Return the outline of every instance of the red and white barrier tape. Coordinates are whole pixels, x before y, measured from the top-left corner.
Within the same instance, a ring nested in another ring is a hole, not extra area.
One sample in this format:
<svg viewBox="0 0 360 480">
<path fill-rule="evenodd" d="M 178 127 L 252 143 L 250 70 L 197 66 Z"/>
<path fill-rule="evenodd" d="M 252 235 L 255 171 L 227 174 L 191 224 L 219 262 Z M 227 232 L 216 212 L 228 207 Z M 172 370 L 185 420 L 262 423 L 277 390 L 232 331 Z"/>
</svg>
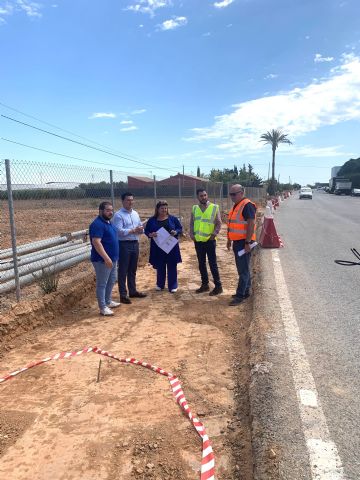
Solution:
<svg viewBox="0 0 360 480">
<path fill-rule="evenodd" d="M 69 352 L 61 352 L 32 363 L 20 369 L 10 373 L 0 378 L 0 383 L 4 382 L 29 369 L 47 362 L 54 360 L 64 359 L 91 352 L 106 356 L 122 363 L 127 363 L 141 366 L 151 370 L 168 378 L 173 394 L 179 406 L 186 414 L 192 423 L 195 429 L 202 440 L 202 456 L 200 480 L 215 480 L 215 461 L 214 454 L 203 424 L 197 418 L 193 416 L 187 402 L 179 380 L 176 376 L 158 367 L 142 361 L 137 360 L 134 358 L 121 358 L 97 347 L 86 347 L 81 350 Z"/>
</svg>

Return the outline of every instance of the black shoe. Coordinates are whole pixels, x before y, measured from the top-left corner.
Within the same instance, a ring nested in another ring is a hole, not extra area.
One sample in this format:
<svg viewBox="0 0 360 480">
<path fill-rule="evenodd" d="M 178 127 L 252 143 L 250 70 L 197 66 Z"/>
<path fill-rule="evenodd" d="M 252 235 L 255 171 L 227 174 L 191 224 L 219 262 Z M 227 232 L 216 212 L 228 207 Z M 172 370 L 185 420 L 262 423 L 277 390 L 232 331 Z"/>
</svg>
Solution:
<svg viewBox="0 0 360 480">
<path fill-rule="evenodd" d="M 246 299 L 250 297 L 250 293 L 248 292 L 246 292 L 244 296 L 244 299 Z M 237 296 L 238 295 L 234 294 L 233 293 L 232 298 L 237 298 Z"/>
<path fill-rule="evenodd" d="M 244 297 L 234 297 L 229 304 L 229 306 L 236 306 L 242 303 L 245 299 Z"/>
<path fill-rule="evenodd" d="M 210 290 L 209 285 L 201 285 L 196 291 L 195 289 L 195 293 L 199 293 L 208 292 Z"/>
<path fill-rule="evenodd" d="M 216 286 L 209 294 L 209 296 L 213 296 L 223 293 L 223 289 L 222 286 Z"/>
<path fill-rule="evenodd" d="M 127 296 L 122 296 L 124 297 L 120 297 L 120 303 L 126 304 L 130 304 L 132 303 L 129 297 Z"/>
<path fill-rule="evenodd" d="M 130 298 L 143 298 L 147 297 L 147 294 L 146 294 L 142 292 L 137 291 L 134 293 L 129 295 Z"/>
</svg>

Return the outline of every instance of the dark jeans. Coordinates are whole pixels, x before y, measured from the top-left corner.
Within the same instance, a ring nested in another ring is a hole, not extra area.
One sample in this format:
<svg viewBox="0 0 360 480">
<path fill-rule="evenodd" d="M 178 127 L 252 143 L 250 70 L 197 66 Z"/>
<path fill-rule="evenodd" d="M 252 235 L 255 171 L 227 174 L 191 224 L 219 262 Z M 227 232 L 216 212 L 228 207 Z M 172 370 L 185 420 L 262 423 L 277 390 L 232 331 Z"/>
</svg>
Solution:
<svg viewBox="0 0 360 480">
<path fill-rule="evenodd" d="M 158 265 L 156 271 L 157 269 L 157 286 L 163 289 L 165 287 L 166 275 L 167 270 L 168 287 L 169 291 L 178 288 L 177 275 L 177 264 L 168 264 L 164 262 Z"/>
<path fill-rule="evenodd" d="M 139 253 L 139 241 L 119 241 L 119 251 L 118 274 L 118 285 L 119 289 L 120 297 L 124 297 L 127 296 L 126 280 L 127 278 L 127 283 L 129 294 L 132 295 L 136 293 L 136 275 Z"/>
<path fill-rule="evenodd" d="M 216 255 L 216 240 L 209 240 L 205 242 L 194 242 L 198 260 L 201 277 L 202 285 L 208 285 L 209 283 L 208 273 L 206 263 L 206 256 L 207 256 L 210 268 L 215 286 L 221 286 L 221 282 L 218 269 Z"/>
<path fill-rule="evenodd" d="M 236 292 L 236 296 L 240 298 L 244 297 L 245 293 L 249 293 L 249 290 L 251 286 L 250 261 L 251 257 L 251 253 L 246 253 L 239 257 L 238 252 L 244 248 L 245 244 L 245 240 L 237 240 L 233 242 L 233 248 L 237 270 L 239 275 L 239 280 Z"/>
</svg>

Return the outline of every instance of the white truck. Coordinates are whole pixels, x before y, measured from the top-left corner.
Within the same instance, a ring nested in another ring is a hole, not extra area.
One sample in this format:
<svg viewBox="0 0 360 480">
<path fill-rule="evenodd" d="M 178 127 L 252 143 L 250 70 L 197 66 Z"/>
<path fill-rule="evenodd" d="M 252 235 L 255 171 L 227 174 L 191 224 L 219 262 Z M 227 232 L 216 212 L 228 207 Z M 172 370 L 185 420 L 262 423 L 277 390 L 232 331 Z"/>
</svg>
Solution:
<svg viewBox="0 0 360 480">
<path fill-rule="evenodd" d="M 334 177 L 330 179 L 329 184 L 329 193 L 333 193 L 337 195 L 350 195 L 351 193 L 352 186 L 352 182 L 348 179 L 340 177 Z"/>
</svg>

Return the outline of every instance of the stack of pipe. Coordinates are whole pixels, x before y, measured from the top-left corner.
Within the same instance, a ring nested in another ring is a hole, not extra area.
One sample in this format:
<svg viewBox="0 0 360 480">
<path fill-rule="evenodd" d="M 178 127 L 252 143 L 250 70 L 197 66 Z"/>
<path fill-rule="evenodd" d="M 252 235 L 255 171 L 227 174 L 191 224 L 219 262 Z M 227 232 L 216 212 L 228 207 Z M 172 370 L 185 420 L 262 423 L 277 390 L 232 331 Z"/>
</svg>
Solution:
<svg viewBox="0 0 360 480">
<path fill-rule="evenodd" d="M 90 258 L 90 253 L 91 247 L 87 241 L 87 231 L 84 230 L 76 232 L 68 233 L 55 237 L 22 245 L 17 248 L 17 261 L 20 286 L 24 286 L 33 283 L 42 276 L 44 270 L 50 269 L 50 271 L 55 273 L 60 272 Z M 16 289 L 14 264 L 12 248 L 0 251 L 0 294 L 8 292 Z"/>
</svg>

